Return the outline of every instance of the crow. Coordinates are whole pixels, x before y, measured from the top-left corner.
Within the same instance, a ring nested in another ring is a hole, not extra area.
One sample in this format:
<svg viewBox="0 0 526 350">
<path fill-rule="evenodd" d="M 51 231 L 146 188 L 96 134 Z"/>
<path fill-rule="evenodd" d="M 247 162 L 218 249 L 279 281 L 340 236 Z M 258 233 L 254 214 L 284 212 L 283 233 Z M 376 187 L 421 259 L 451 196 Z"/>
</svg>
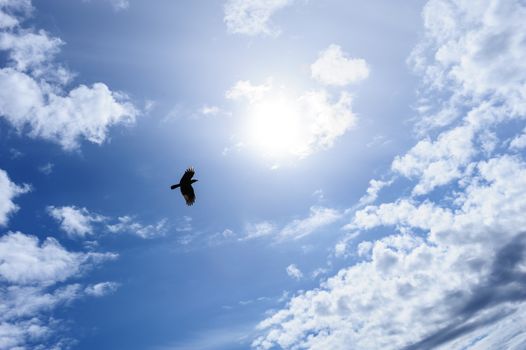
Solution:
<svg viewBox="0 0 526 350">
<path fill-rule="evenodd" d="M 199 181 L 196 179 L 192 179 L 195 173 L 193 167 L 189 167 L 185 172 L 180 180 L 179 184 L 175 184 L 170 187 L 172 190 L 180 187 L 180 190 L 185 200 L 187 205 L 190 206 L 194 204 L 196 198 L 192 184 L 193 183 Z"/>
</svg>

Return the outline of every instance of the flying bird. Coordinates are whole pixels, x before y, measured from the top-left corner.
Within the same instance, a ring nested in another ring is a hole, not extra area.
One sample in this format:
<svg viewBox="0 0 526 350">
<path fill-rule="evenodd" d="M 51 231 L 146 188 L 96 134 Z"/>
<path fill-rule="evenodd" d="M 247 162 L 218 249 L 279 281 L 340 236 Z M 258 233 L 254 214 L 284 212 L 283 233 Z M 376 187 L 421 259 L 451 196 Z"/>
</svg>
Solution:
<svg viewBox="0 0 526 350">
<path fill-rule="evenodd" d="M 199 181 L 196 179 L 192 179 L 195 173 L 194 168 L 190 166 L 185 172 L 180 180 L 179 184 L 175 184 L 170 187 L 172 190 L 179 187 L 182 194 L 185 200 L 187 205 L 190 206 L 194 204 L 196 196 L 195 195 L 194 190 L 192 186 L 193 183 Z"/>
</svg>

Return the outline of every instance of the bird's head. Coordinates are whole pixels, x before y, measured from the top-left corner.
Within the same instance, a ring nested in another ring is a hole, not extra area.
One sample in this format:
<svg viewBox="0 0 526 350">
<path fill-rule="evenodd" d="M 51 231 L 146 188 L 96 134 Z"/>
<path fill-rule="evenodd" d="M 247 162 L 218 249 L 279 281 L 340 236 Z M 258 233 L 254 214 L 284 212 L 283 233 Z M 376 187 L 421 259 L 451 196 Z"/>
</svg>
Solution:
<svg viewBox="0 0 526 350">
<path fill-rule="evenodd" d="M 193 179 L 192 178 L 191 183 L 194 183 L 198 181 L 197 179 Z"/>
</svg>

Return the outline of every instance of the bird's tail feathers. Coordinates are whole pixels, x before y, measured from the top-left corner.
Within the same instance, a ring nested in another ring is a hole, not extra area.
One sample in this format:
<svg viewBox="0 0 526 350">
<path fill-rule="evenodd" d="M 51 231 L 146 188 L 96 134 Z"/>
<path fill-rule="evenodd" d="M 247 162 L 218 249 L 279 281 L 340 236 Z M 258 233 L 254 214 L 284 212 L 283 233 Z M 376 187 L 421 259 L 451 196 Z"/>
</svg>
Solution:
<svg viewBox="0 0 526 350">
<path fill-rule="evenodd" d="M 177 188 L 181 186 L 178 184 L 174 184 L 176 185 L 173 185 L 170 187 L 172 190 Z"/>
</svg>

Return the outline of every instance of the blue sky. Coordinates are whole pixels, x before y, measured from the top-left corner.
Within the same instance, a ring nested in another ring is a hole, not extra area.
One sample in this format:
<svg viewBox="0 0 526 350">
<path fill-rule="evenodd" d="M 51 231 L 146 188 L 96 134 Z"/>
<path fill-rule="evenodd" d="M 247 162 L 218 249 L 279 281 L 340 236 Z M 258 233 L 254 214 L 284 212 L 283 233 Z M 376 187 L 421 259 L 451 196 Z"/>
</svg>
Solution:
<svg viewBox="0 0 526 350">
<path fill-rule="evenodd" d="M 526 50 L 524 2 L 439 0 L 392 2 L 277 0 L 175 1 L 115 0 L 0 0 L 0 349 L 455 349 L 521 349 L 526 346 L 524 293 L 526 181 Z M 179 192 L 168 189 L 190 165 L 196 168 L 196 204 L 188 208 Z"/>
</svg>

